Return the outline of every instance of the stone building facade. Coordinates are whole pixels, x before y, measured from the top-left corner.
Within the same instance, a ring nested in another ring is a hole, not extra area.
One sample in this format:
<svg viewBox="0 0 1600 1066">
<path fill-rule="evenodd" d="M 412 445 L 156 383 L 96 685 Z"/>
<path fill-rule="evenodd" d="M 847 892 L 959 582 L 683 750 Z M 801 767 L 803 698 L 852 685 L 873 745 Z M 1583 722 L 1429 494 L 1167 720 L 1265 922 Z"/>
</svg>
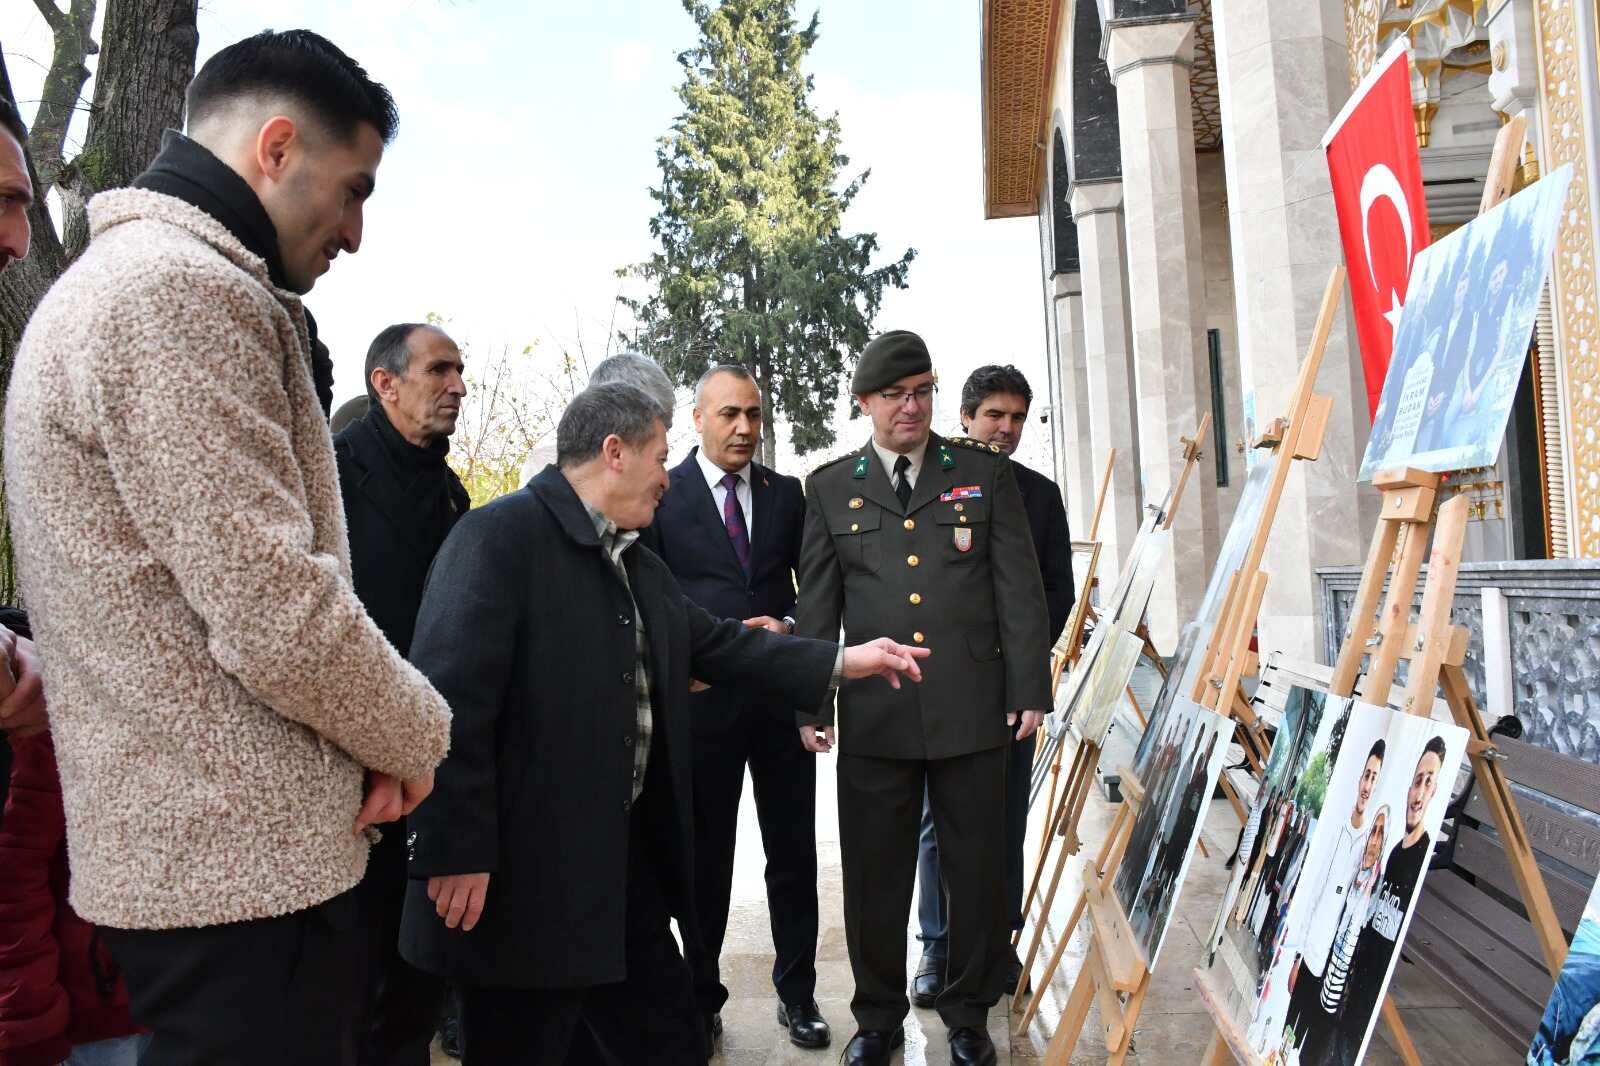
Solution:
<svg viewBox="0 0 1600 1066">
<path fill-rule="evenodd" d="M 1484 561 L 1600 557 L 1600 307 L 1596 307 L 1597 155 L 1600 151 L 1600 0 L 984 0 L 982 129 L 987 217 L 1038 217 L 1056 472 L 1081 530 L 1111 449 L 1116 454 L 1100 536 L 1110 559 L 1122 558 L 1146 504 L 1159 503 L 1182 468 L 1178 442 L 1210 410 L 1214 423 L 1201 465 L 1176 514 L 1175 553 L 1160 577 L 1151 611 L 1151 634 L 1165 651 L 1197 603 L 1261 427 L 1284 412 L 1330 271 L 1342 256 L 1321 138 L 1356 84 L 1394 39 L 1405 36 L 1411 50 L 1415 120 L 1434 237 L 1460 225 L 1475 213 L 1494 136 L 1510 115 L 1525 114 L 1531 124 L 1522 180 L 1571 162 L 1575 168 L 1544 313 L 1499 463 L 1454 479 L 1474 499 L 1467 557 Z M 1321 655 L 1323 626 L 1317 569 L 1361 561 L 1376 514 L 1377 494 L 1354 480 L 1369 429 L 1356 335 L 1345 307 L 1334 325 L 1316 390 L 1336 398 L 1322 456 L 1291 477 L 1265 561 L 1270 578 L 1260 622 L 1273 647 L 1307 659 Z"/>
</svg>

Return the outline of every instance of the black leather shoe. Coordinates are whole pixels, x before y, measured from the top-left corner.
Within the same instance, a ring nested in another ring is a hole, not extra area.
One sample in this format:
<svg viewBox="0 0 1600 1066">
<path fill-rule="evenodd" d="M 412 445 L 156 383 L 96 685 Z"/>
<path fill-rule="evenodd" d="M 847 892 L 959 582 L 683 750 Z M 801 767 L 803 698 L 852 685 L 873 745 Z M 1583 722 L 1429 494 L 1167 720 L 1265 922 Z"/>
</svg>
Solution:
<svg viewBox="0 0 1600 1066">
<path fill-rule="evenodd" d="M 924 952 L 921 958 L 911 984 L 910 997 L 912 1003 L 919 1008 L 932 1008 L 943 989 L 946 963 L 945 959 Z"/>
<path fill-rule="evenodd" d="M 889 1066 L 893 1051 L 904 1044 L 904 1027 L 898 1027 L 893 1030 L 859 1030 L 848 1043 L 841 1060 L 843 1066 Z"/>
<path fill-rule="evenodd" d="M 952 1066 L 995 1066 L 997 1059 L 996 1049 L 986 1030 L 974 1027 L 961 1027 L 949 1030 L 949 1037 Z"/>
<path fill-rule="evenodd" d="M 462 1057 L 459 1020 L 452 1012 L 441 1019 L 439 1030 L 441 1049 L 445 1055 L 452 1059 L 459 1061 Z"/>
<path fill-rule="evenodd" d="M 815 1001 L 792 1005 L 778 1004 L 776 1015 L 778 1024 L 788 1029 L 791 1042 L 798 1047 L 814 1049 L 827 1047 L 831 1040 L 831 1032 Z"/>
</svg>

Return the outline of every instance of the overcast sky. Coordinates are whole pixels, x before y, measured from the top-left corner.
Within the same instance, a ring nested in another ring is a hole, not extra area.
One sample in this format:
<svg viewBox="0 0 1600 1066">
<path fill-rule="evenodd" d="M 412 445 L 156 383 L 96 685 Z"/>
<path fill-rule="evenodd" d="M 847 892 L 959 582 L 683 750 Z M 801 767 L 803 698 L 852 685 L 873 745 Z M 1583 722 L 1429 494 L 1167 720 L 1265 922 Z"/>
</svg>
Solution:
<svg viewBox="0 0 1600 1066">
<path fill-rule="evenodd" d="M 336 359 L 336 401 L 361 391 L 361 362 L 370 338 L 386 324 L 438 313 L 473 351 L 534 343 L 544 359 L 581 339 L 592 361 L 606 349 L 616 316 L 617 269 L 649 255 L 656 143 L 678 111 L 676 54 L 695 43 L 694 23 L 675 0 L 342 0 L 201 0 L 199 62 L 236 39 L 266 28 L 310 27 L 330 37 L 392 89 L 401 111 L 400 135 L 384 159 L 359 255 L 341 258 L 306 299 Z M 1014 362 L 1027 373 L 1043 403 L 1045 388 L 1037 231 L 1032 219 L 983 221 L 979 99 L 979 11 L 970 0 L 826 0 L 797 8 L 802 18 L 819 9 L 822 35 L 810 58 L 817 108 L 840 113 L 849 175 L 870 167 L 872 177 L 845 219 L 849 231 L 877 231 L 885 262 L 908 246 L 917 248 L 908 291 L 888 293 L 876 329 L 910 328 L 927 338 L 943 383 L 935 428 L 956 431 L 956 398 L 967 371 L 985 362 Z M 31 119 L 50 52 L 50 33 L 31 0 L 0 0 L 6 58 L 24 118 Z M 1049 473 L 1045 428 L 1033 420 L 1022 458 Z M 842 427 L 841 451 L 865 435 L 860 423 Z"/>
</svg>

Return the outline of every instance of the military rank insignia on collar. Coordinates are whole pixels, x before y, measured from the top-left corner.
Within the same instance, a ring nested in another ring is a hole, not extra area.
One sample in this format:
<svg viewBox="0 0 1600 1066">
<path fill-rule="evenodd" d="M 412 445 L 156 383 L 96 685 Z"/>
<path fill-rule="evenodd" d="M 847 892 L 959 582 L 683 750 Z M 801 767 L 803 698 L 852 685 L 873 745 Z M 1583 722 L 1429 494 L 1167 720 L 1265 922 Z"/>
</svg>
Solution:
<svg viewBox="0 0 1600 1066">
<path fill-rule="evenodd" d="M 865 454 L 858 457 L 855 463 L 852 476 L 854 478 L 865 478 L 868 470 L 868 458 Z"/>
<path fill-rule="evenodd" d="M 950 451 L 948 445 L 941 443 L 939 446 L 939 464 L 942 469 L 952 469 L 956 464 L 953 455 Z"/>
</svg>

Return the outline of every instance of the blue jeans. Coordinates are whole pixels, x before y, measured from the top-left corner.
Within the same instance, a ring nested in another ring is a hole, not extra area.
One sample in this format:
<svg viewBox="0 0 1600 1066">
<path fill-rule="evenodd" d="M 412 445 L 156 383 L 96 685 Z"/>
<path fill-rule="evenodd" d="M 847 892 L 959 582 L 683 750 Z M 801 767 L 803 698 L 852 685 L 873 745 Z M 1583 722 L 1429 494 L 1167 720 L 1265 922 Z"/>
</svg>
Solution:
<svg viewBox="0 0 1600 1066">
<path fill-rule="evenodd" d="M 138 1066 L 139 1060 L 152 1039 L 149 1033 L 103 1040 L 74 1046 L 63 1066 Z"/>
</svg>

